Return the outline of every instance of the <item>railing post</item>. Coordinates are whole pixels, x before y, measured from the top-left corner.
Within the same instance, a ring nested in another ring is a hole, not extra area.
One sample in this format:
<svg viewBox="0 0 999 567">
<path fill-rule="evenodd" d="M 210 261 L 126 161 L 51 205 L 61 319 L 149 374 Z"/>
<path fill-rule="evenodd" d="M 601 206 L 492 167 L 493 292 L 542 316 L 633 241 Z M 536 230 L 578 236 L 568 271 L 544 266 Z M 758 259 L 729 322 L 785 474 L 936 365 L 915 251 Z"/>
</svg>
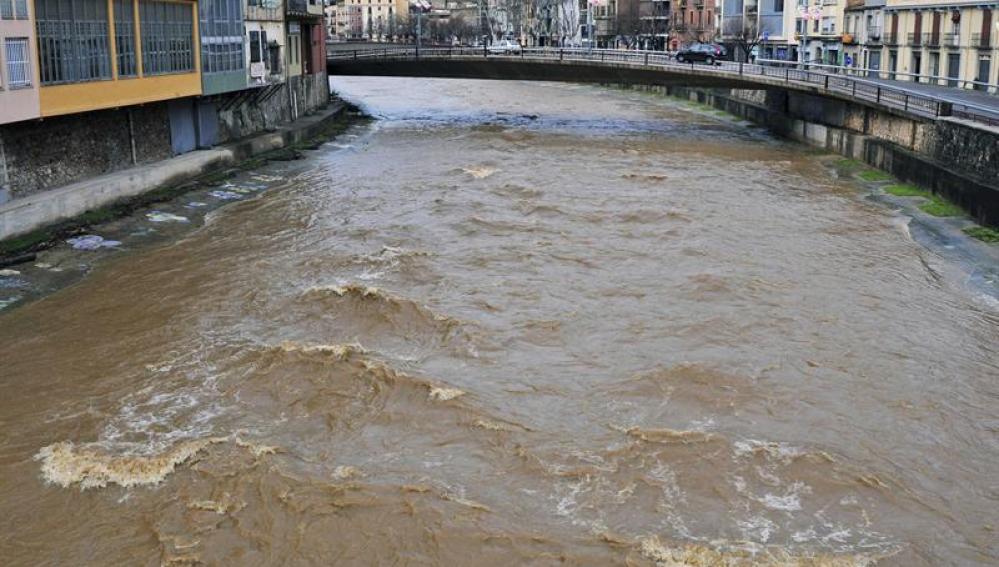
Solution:
<svg viewBox="0 0 999 567">
<path fill-rule="evenodd" d="M 876 103 L 880 103 L 881 93 L 881 86 L 877 87 L 876 98 Z"/>
<path fill-rule="evenodd" d="M 905 95 L 904 102 L 904 110 L 906 111 L 908 110 L 909 102 L 909 95 Z"/>
<path fill-rule="evenodd" d="M 485 43 L 483 43 L 483 54 L 484 58 L 487 58 L 488 57 L 488 53 L 487 44 Z"/>
<path fill-rule="evenodd" d="M 739 62 L 739 68 L 738 66 L 739 72 L 738 70 L 739 75 L 743 75 L 743 62 Z"/>
<path fill-rule="evenodd" d="M 948 102 L 939 102 L 937 105 L 937 116 L 952 116 L 952 103 Z"/>
<path fill-rule="evenodd" d="M 644 56 L 644 65 L 647 66 L 648 66 L 649 62 L 649 54 L 646 52 Z"/>
<path fill-rule="evenodd" d="M 356 48 L 353 52 L 353 57 L 356 61 L 357 57 L 357 52 Z"/>
<path fill-rule="evenodd" d="M 563 60 L 564 53 L 563 49 L 560 48 L 559 53 L 559 61 L 562 62 Z"/>
<path fill-rule="evenodd" d="M 789 68 L 785 68 L 785 82 L 789 82 Z"/>
<path fill-rule="evenodd" d="M 826 75 L 825 78 L 825 90 L 828 91 L 829 89 L 829 75 Z"/>
<path fill-rule="evenodd" d="M 858 81 L 854 80 L 852 82 L 852 95 L 855 99 L 856 98 L 856 94 L 857 82 Z"/>
</svg>

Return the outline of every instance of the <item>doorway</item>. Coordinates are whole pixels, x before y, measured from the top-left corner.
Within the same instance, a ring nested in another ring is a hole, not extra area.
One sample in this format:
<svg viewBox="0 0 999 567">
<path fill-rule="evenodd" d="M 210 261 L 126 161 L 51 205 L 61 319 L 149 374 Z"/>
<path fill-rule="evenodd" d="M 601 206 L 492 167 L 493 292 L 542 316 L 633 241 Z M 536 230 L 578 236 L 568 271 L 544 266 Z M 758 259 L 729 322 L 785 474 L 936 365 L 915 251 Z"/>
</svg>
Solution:
<svg viewBox="0 0 999 567">
<path fill-rule="evenodd" d="M 978 76 L 976 80 L 978 84 L 974 85 L 975 90 L 985 90 L 989 82 L 990 74 L 990 56 L 981 56 L 979 60 Z"/>
<path fill-rule="evenodd" d="M 950 53 L 948 56 L 948 79 L 947 86 L 954 87 L 958 86 L 958 80 L 960 76 L 960 53 Z"/>
</svg>

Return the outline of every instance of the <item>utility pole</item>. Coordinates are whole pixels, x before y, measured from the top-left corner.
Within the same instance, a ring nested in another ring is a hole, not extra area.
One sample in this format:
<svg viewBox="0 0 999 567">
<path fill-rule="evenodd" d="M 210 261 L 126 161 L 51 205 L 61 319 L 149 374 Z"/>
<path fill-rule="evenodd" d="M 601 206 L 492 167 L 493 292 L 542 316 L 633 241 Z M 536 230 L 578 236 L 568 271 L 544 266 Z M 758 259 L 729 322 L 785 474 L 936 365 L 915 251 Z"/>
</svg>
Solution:
<svg viewBox="0 0 999 567">
<path fill-rule="evenodd" d="M 592 53 L 594 41 L 593 32 L 593 14 L 594 0 L 589 0 L 587 10 L 587 19 L 588 31 L 587 35 L 588 41 L 588 51 Z"/>
</svg>

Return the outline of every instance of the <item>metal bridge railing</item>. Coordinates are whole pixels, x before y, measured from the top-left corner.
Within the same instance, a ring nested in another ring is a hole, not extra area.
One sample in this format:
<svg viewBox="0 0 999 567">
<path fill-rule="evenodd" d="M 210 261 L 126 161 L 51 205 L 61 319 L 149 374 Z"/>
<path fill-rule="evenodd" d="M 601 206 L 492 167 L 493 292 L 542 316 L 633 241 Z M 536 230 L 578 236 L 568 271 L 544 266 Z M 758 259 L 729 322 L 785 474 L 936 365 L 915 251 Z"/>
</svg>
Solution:
<svg viewBox="0 0 999 567">
<path fill-rule="evenodd" d="M 711 65 L 680 62 L 663 52 L 604 49 L 568 48 L 523 48 L 516 52 L 508 53 L 490 52 L 488 47 L 421 47 L 405 46 L 354 50 L 328 51 L 329 61 L 393 59 L 413 60 L 422 59 L 488 59 L 571 62 L 595 62 L 661 69 L 689 69 L 702 73 L 731 78 L 758 76 L 791 84 L 808 86 L 837 95 L 861 100 L 904 112 L 925 117 L 953 116 L 994 126 L 999 124 L 999 110 L 979 105 L 949 101 L 933 96 L 860 78 L 786 65 L 782 66 L 721 61 Z"/>
</svg>

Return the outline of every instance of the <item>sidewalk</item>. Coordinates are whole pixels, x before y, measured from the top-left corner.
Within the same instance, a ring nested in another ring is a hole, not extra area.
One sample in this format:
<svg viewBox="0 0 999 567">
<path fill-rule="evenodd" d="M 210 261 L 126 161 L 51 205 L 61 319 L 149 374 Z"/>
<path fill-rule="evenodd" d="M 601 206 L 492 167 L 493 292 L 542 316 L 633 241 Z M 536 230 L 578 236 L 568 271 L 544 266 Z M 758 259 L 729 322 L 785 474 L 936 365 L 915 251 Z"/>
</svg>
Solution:
<svg viewBox="0 0 999 567">
<path fill-rule="evenodd" d="M 198 150 L 163 160 L 101 175 L 13 200 L 0 206 L 0 242 L 108 205 L 117 201 L 126 200 L 158 188 L 181 184 L 209 172 L 229 166 L 253 156 L 279 149 L 316 136 L 322 132 L 325 125 L 339 116 L 346 107 L 341 103 L 334 103 L 312 116 L 306 116 L 278 128 L 274 131 L 256 135 L 210 149 Z"/>
</svg>

